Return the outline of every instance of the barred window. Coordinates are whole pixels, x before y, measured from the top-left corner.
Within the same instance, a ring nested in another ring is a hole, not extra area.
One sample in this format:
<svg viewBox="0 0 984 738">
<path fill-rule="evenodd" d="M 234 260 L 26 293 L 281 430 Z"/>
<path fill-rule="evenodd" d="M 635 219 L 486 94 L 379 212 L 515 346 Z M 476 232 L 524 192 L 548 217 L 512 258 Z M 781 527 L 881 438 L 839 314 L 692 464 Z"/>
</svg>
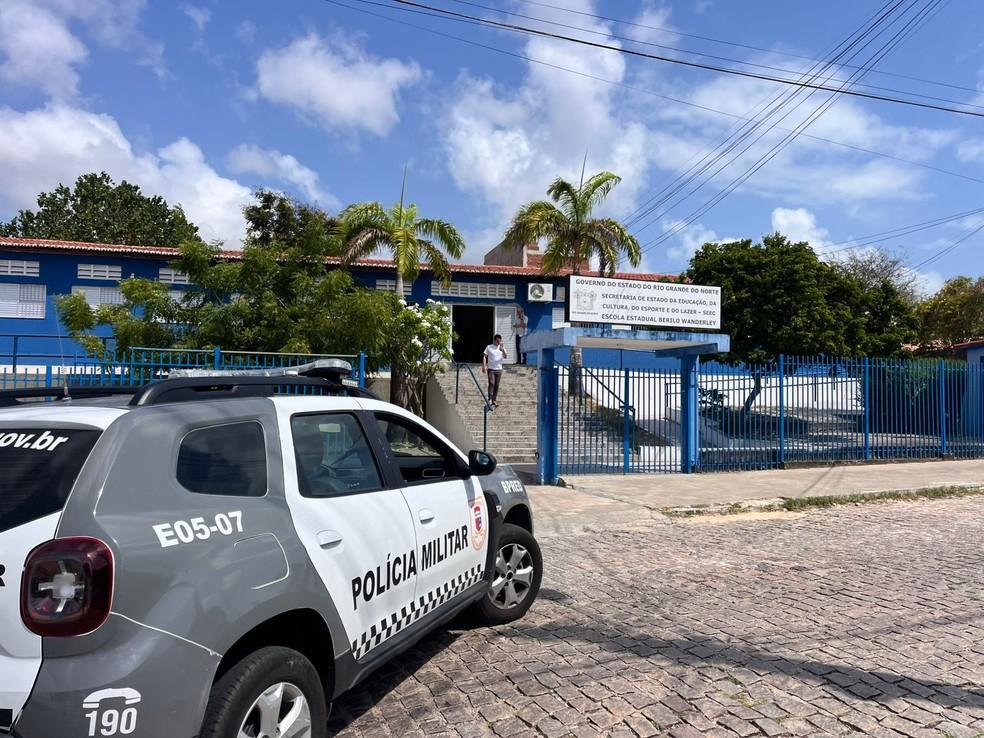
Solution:
<svg viewBox="0 0 984 738">
<path fill-rule="evenodd" d="M 432 292 L 435 296 L 446 297 L 462 297 L 485 298 L 504 299 L 511 300 L 515 299 L 515 286 L 511 284 L 504 284 L 484 282 L 452 282 L 446 288 L 440 281 L 434 280 L 432 287 Z"/>
<path fill-rule="evenodd" d="M 396 279 L 377 279 L 375 282 L 375 290 L 384 291 L 394 292 L 396 288 Z M 403 293 L 405 297 L 411 294 L 412 287 L 412 283 L 405 281 L 403 285 Z"/>
<path fill-rule="evenodd" d="M 122 291 L 117 287 L 79 286 L 73 286 L 72 290 L 73 294 L 83 294 L 90 307 L 97 308 L 103 305 L 122 305 L 125 301 Z"/>
<path fill-rule="evenodd" d="M 45 318 L 46 304 L 46 286 L 42 284 L 0 284 L 0 317 L 7 318 L 18 318 L 41 319 Z"/>
<path fill-rule="evenodd" d="M 39 262 L 35 261 L 29 261 L 4 259 L 0 261 L 0 275 L 9 276 L 18 276 L 39 277 Z"/>
<path fill-rule="evenodd" d="M 188 275 L 178 270 L 171 268 L 159 268 L 159 274 L 158 281 L 168 284 L 185 285 L 190 285 Z"/>
<path fill-rule="evenodd" d="M 77 271 L 78 278 L 83 279 L 121 280 L 122 270 L 121 266 L 117 266 L 104 264 L 79 264 Z"/>
</svg>

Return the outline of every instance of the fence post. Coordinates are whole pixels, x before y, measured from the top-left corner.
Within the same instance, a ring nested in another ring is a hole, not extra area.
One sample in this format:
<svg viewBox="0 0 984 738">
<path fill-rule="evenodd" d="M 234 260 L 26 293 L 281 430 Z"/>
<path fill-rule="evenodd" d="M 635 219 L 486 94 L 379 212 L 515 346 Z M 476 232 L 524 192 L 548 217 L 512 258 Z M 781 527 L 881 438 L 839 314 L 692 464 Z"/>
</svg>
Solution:
<svg viewBox="0 0 984 738">
<path fill-rule="evenodd" d="M 537 425 L 538 469 L 539 483 L 544 484 L 556 484 L 558 477 L 558 389 L 558 377 L 555 365 L 555 353 L 553 349 L 543 349 L 538 352 L 539 356 L 538 406 Z"/>
<path fill-rule="evenodd" d="M 863 394 L 864 412 L 863 423 L 864 445 L 864 456 L 865 460 L 872 460 L 872 454 L 870 428 L 871 419 L 870 370 L 870 359 L 866 355 L 863 359 Z"/>
<path fill-rule="evenodd" d="M 785 468 L 786 446 L 785 431 L 785 366 L 784 355 L 780 354 L 778 358 L 779 392 L 779 468 Z"/>
<path fill-rule="evenodd" d="M 54 386 L 52 383 L 52 368 L 50 364 L 46 366 L 45 378 L 46 376 L 45 382 L 45 386 L 49 388 Z"/>
<path fill-rule="evenodd" d="M 218 371 L 221 367 L 222 359 L 221 347 L 215 347 L 213 354 L 213 368 Z"/>
<path fill-rule="evenodd" d="M 358 386 L 363 389 L 366 385 L 365 377 L 366 373 L 366 353 L 363 351 L 359 353 L 358 372 L 359 370 Z"/>
<path fill-rule="evenodd" d="M 682 356 L 681 360 L 681 415 L 682 424 L 681 433 L 681 472 L 686 473 L 693 473 L 699 467 L 699 403 L 698 396 L 699 374 L 699 360 L 697 356 Z"/>
<path fill-rule="evenodd" d="M 457 405 L 459 402 L 459 397 L 460 375 L 461 365 L 458 363 L 455 364 L 456 370 L 455 393 L 455 404 Z"/>
<path fill-rule="evenodd" d="M 941 456 L 945 456 L 947 453 L 946 412 L 946 381 L 945 373 L 946 371 L 945 360 L 941 359 L 939 362 L 939 412 L 941 451 Z"/>
<path fill-rule="evenodd" d="M 629 392 L 630 385 L 629 376 L 629 370 L 624 369 L 623 392 L 623 405 L 622 409 L 623 415 L 623 473 L 628 474 L 630 470 L 630 463 L 631 443 L 630 445 Z"/>
</svg>

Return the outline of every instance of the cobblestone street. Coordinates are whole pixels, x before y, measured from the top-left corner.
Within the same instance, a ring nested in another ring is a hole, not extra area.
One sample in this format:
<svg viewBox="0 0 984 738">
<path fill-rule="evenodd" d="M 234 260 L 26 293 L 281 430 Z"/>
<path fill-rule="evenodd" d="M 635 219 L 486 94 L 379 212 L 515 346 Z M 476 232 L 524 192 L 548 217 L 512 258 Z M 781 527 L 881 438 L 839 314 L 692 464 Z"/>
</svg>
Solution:
<svg viewBox="0 0 984 738">
<path fill-rule="evenodd" d="M 377 736 L 667 736 L 838 735 L 966 737 L 984 734 L 984 497 L 953 500 L 875 504 L 750 519 L 640 520 L 639 524 L 542 538 L 546 572 L 540 598 L 524 621 L 496 629 L 452 627 L 437 631 L 336 703 L 331 726 L 346 738 Z"/>
</svg>

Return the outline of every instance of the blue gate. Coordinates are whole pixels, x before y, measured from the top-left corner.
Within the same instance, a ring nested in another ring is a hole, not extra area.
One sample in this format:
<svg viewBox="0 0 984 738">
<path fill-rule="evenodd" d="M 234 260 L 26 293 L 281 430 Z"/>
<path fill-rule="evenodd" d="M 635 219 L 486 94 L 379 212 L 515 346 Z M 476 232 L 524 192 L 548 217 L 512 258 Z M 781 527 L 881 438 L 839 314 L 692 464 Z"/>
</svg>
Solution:
<svg viewBox="0 0 984 738">
<path fill-rule="evenodd" d="M 681 469 L 681 445 L 678 437 L 680 374 L 667 371 L 578 367 L 559 364 L 554 368 L 558 375 L 558 471 L 568 474 L 660 472 L 675 472 Z"/>
</svg>

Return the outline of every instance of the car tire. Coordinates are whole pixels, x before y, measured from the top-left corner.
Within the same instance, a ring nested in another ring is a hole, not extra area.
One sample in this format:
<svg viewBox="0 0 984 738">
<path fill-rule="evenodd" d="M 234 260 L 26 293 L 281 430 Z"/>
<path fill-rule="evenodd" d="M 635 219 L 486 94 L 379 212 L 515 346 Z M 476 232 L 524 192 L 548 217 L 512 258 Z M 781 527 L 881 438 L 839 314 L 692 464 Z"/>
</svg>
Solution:
<svg viewBox="0 0 984 738">
<path fill-rule="evenodd" d="M 280 647 L 265 647 L 245 657 L 213 684 L 199 738 L 237 738 L 241 736 L 279 738 L 327 738 L 328 707 L 323 685 L 315 667 L 303 654 L 291 649 Z"/>
<path fill-rule="evenodd" d="M 529 609 L 536 597 L 542 580 L 542 555 L 538 544 L 530 532 L 517 525 L 505 524 L 499 540 L 494 563 L 495 573 L 489 591 L 473 608 L 473 614 L 484 625 L 499 625 L 512 622 L 523 617 Z"/>
</svg>

